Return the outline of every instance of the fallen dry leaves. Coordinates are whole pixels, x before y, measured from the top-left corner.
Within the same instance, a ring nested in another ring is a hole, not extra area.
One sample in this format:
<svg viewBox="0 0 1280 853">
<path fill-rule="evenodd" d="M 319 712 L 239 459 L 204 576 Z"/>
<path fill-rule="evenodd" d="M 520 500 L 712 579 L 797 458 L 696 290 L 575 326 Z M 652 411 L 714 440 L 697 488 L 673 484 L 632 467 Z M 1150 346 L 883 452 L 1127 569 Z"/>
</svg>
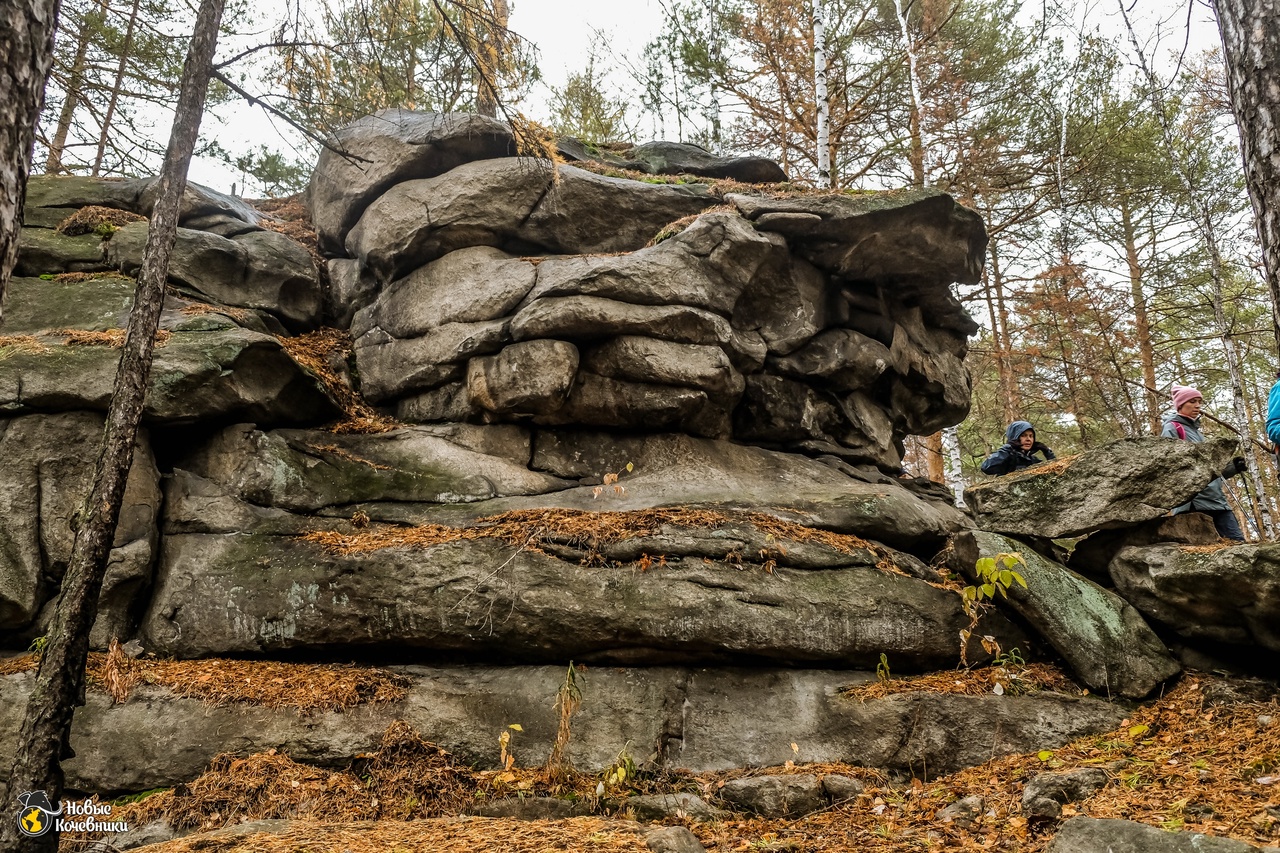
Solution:
<svg viewBox="0 0 1280 853">
<path fill-rule="evenodd" d="M 295 361 L 318 378 L 345 415 L 343 419 L 327 427 L 331 432 L 366 434 L 386 432 L 404 425 L 376 411 L 331 368 L 330 360 L 335 358 L 345 360 L 352 348 L 351 338 L 345 332 L 328 327 L 303 335 L 279 339 L 283 348 Z"/>
</svg>

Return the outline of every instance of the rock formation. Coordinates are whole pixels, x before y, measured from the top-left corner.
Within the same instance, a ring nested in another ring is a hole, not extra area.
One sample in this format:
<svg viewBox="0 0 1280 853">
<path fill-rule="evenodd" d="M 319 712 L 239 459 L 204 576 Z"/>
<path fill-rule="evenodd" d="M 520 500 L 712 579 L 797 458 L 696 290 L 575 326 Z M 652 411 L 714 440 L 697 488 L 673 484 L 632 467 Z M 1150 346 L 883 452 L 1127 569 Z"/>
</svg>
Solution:
<svg viewBox="0 0 1280 853">
<path fill-rule="evenodd" d="M 783 181 L 776 163 L 719 159 L 686 145 L 653 144 L 608 157 L 566 140 L 560 151 L 588 168 L 516 156 L 509 128 L 485 118 L 390 111 L 358 121 L 337 136 L 359 159 L 322 154 L 308 192 L 316 244 L 296 244 L 267 213 L 194 185 L 185 200 L 139 447 L 92 642 L 100 650 L 119 637 L 162 657 L 337 660 L 392 667 L 407 686 L 403 699 L 308 717 L 244 704 L 210 710 L 155 685 L 119 705 L 94 692 L 75 723 L 72 786 L 108 794 L 191 781 L 217 753 L 277 749 L 310 763 L 344 763 L 374 747 L 389 722 L 402 719 L 475 766 L 495 766 L 494 734 L 517 719 L 528 731 L 525 756 L 545 759 L 559 726 L 550 702 L 568 660 L 592 664 L 570 751 L 576 766 L 599 771 L 631 744 L 654 765 L 703 771 L 789 762 L 842 762 L 928 776 L 1114 728 L 1129 709 L 1089 695 L 955 696 L 906 691 L 869 700 L 850 698 L 879 665 L 896 676 L 985 664 L 1001 651 L 1060 658 L 1094 692 L 1141 699 L 1179 669 L 1146 617 L 1182 636 L 1276 647 L 1273 557 L 1265 546 L 1210 554 L 1168 543 L 1150 522 L 1200 489 L 1231 453 L 1226 443 L 1129 442 L 969 490 L 976 523 L 928 484 L 899 476 L 904 438 L 956 423 L 968 413 L 967 337 L 976 329 L 950 285 L 978 281 L 987 238 L 979 217 L 939 191 L 807 193 L 724 181 Z M 70 548 L 71 520 L 88 486 L 85 456 L 101 426 L 154 190 L 149 182 L 33 178 L 19 262 L 0 340 L 0 424 L 6 527 L 0 531 L 0 643 L 17 653 L 43 632 Z M 792 776 L 735 782 L 717 803 L 780 815 L 859 795 L 859 780 Z M 1019 551 L 1028 588 L 974 612 L 960 595 L 980 556 Z M 1211 560 L 1253 591 L 1257 609 L 1190 602 L 1184 585 Z M 30 673 L 0 675 L 0 767 L 5 769 Z M 1114 592 L 1037 553 L 1050 537 L 1087 535 L 1079 562 Z M 172 733 L 143 752 L 121 750 L 162 725 Z M 72 214 L 89 223 L 87 234 L 59 230 Z"/>
</svg>

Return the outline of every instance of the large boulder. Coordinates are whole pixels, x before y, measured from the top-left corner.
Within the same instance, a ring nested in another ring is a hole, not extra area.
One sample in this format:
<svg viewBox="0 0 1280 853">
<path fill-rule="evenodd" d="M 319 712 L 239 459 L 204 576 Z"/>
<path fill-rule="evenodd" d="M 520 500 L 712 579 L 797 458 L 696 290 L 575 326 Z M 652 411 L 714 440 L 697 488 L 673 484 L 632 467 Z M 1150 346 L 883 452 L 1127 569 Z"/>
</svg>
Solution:
<svg viewBox="0 0 1280 853">
<path fill-rule="evenodd" d="M 434 177 L 468 162 L 505 157 L 515 154 L 514 138 L 508 125 L 473 113 L 426 113 L 394 108 L 361 118 L 336 132 L 331 140 L 333 147 L 321 150 L 306 196 L 323 252 L 340 252 L 347 235 L 370 203 L 397 183 Z"/>
<path fill-rule="evenodd" d="M 982 530 L 958 535 L 953 552 L 965 573 L 977 583 L 974 554 L 982 558 L 993 558 L 1002 553 L 1019 553 L 1023 563 L 1016 568 L 1026 581 L 1026 588 L 1014 583 L 1008 587 L 1008 597 L 997 600 L 1007 604 L 1034 628 L 1061 655 L 1081 681 L 1096 692 L 1136 699 L 1144 697 L 1181 668 L 1135 608 L 1123 599 L 1015 541 Z"/>
<path fill-rule="evenodd" d="M 861 564 L 825 570 L 712 561 L 703 555 L 656 554 L 645 572 L 634 566 L 588 566 L 494 538 L 443 538 L 442 544 L 414 544 L 414 531 L 405 531 L 407 544 L 364 553 L 336 554 L 296 537 L 244 530 L 228 534 L 166 533 L 154 591 L 144 623 L 144 644 L 158 653 L 184 658 L 289 652 L 398 654 L 408 650 L 525 662 L 571 660 L 634 664 L 760 662 L 873 667 L 884 653 L 904 672 L 954 667 L 960 661 L 958 634 L 968 623 L 957 594 L 882 568 L 893 565 L 894 553 L 886 547 L 861 551 Z M 990 618 L 982 628 L 1007 648 L 1017 644 L 1021 635 L 1001 618 Z M 193 508 L 175 506 L 174 511 L 189 520 Z"/>
<path fill-rule="evenodd" d="M 317 327 L 323 308 L 323 292 L 311 257 L 301 244 L 282 234 L 272 231 L 256 230 L 229 238 L 206 232 L 180 228 L 170 257 L 168 276 L 170 281 L 210 301 L 229 306 L 262 310 L 273 314 L 294 330 L 307 330 Z M 149 223 L 137 221 L 119 229 L 106 245 L 110 264 L 128 275 L 136 274 L 141 267 Z"/>
<path fill-rule="evenodd" d="M 1068 566 L 1074 571 L 1100 583 L 1111 585 L 1109 565 L 1119 551 L 1127 547 L 1141 547 L 1161 543 L 1201 546 L 1220 544 L 1221 538 L 1210 515 L 1198 512 L 1186 512 L 1159 518 L 1135 526 L 1096 532 L 1077 542 L 1071 550 Z"/>
<path fill-rule="evenodd" d="M 161 320 L 162 340 L 155 350 L 144 414 L 149 423 L 192 423 L 225 417 L 271 424 L 318 422 L 335 418 L 339 411 L 320 383 L 293 360 L 259 317 L 249 312 L 235 312 L 235 319 L 209 306 L 169 296 Z M 59 333 L 65 330 L 122 334 L 132 302 L 133 282 L 117 276 L 77 282 L 61 282 L 19 277 L 12 280 L 4 327 L 6 338 L 0 344 L 0 411 L 16 414 L 42 411 L 107 410 L 121 352 L 107 335 L 82 345 Z"/>
<path fill-rule="evenodd" d="M 1220 437 L 1197 444 L 1154 437 L 1124 438 L 1073 457 L 982 482 L 965 490 L 965 501 L 973 512 L 979 528 L 1005 534 L 1053 538 L 1078 536 L 1100 530 L 1129 526 L 1159 517 L 1185 503 L 1217 477 L 1236 452 L 1237 441 Z"/>
<path fill-rule="evenodd" d="M 390 281 L 453 250 L 477 246 L 492 246 L 523 254 L 581 254 L 636 251 L 646 245 L 665 225 L 715 205 L 718 201 L 704 185 L 658 185 L 601 176 L 572 167 L 529 158 L 505 158 L 465 164 L 434 178 L 408 181 L 395 185 L 370 205 L 346 239 L 347 255 L 357 258 L 381 280 Z"/>
<path fill-rule="evenodd" d="M 789 760 L 853 763 L 882 770 L 942 774 L 987 761 L 990 757 L 1059 747 L 1079 737 L 1111 731 L 1125 715 L 1124 708 L 1098 699 L 1049 693 L 1010 697 L 910 693 L 863 701 L 844 695 L 844 689 L 875 678 L 869 674 L 812 670 L 597 667 L 579 679 L 584 701 L 574 719 L 568 754 L 575 767 L 592 773 L 612 765 L 627 743 L 637 756 L 656 755 L 658 766 L 701 772 L 748 766 L 778 766 Z M 538 766 L 547 759 L 559 725 L 554 698 L 565 677 L 564 665 L 533 667 L 402 667 L 396 672 L 408 680 L 408 695 L 401 700 L 303 716 L 294 711 L 241 704 L 211 706 L 195 698 L 179 698 L 160 686 L 140 685 L 125 703 L 115 704 L 107 694 L 90 689 L 85 707 L 77 710 L 70 738 L 76 756 L 64 762 L 69 788 L 105 794 L 166 787 L 194 780 L 217 753 L 242 755 L 274 749 L 298 761 L 337 766 L 376 748 L 381 732 L 393 721 L 401 719 L 466 762 L 485 769 L 499 766 L 495 733 L 520 723 L 512 749 L 521 765 Z M 11 765 L 11 750 L 34 679 L 27 673 L 0 678 L 0 774 Z"/>
<path fill-rule="evenodd" d="M 71 554 L 75 520 L 89 492 L 93 473 L 92 456 L 100 443 L 105 423 L 102 415 L 82 412 L 50 415 L 34 415 L 0 420 L 0 457 L 6 462 L 0 472 L 0 514 L 5 519 L 0 531 L 0 635 L 29 628 L 40 617 L 42 608 L 56 596 Z M 159 535 L 158 520 L 161 499 L 159 476 L 145 431 L 135 450 L 91 638 L 92 646 L 103 649 L 113 636 L 130 636 L 140 594 L 149 584 Z"/>
<path fill-rule="evenodd" d="M 1172 831 L 1131 821 L 1115 819 L 1095 819 L 1078 815 L 1064 823 L 1048 847 L 1049 853 L 1158 853 L 1272 853 L 1280 848 L 1271 847 L 1261 848 L 1242 841 L 1183 831 Z"/>
<path fill-rule="evenodd" d="M 101 236 L 92 233 L 74 236 L 69 236 L 44 228 L 22 228 L 18 240 L 18 254 L 13 273 L 17 276 L 36 276 L 75 272 L 95 272 L 109 269 Z"/>
<path fill-rule="evenodd" d="M 652 174 L 667 175 L 687 174 L 713 178 L 727 179 L 744 183 L 774 183 L 788 181 L 787 175 L 775 161 L 764 157 L 722 157 L 693 144 L 660 141 L 635 146 L 626 152 L 625 157 L 643 170 Z"/>
<path fill-rule="evenodd" d="M 1215 544 L 1199 546 L 1168 543 L 1141 547 L 1125 547 L 1114 557 L 1109 568 L 1119 593 L 1147 616 L 1168 627 L 1184 638 L 1258 647 L 1280 653 L 1280 544 L 1236 545 Z"/>
</svg>

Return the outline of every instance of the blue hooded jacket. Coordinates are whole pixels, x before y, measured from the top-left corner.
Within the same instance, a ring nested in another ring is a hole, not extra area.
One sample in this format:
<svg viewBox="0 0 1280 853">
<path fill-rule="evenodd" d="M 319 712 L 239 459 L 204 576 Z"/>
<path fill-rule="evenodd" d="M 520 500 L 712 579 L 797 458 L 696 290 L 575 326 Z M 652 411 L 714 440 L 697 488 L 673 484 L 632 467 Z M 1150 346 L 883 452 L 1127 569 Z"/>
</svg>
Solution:
<svg viewBox="0 0 1280 853">
<path fill-rule="evenodd" d="M 996 476 L 1008 474 L 1041 462 L 1055 459 L 1054 453 L 1046 446 L 1038 442 L 1034 443 L 1030 452 L 1024 452 L 1017 443 L 1020 436 L 1029 429 L 1034 433 L 1034 428 L 1031 423 L 1024 421 L 1015 421 L 1006 430 L 1006 443 L 983 461 L 981 468 L 984 473 Z M 1045 458 L 1041 459 L 1035 456 L 1037 452 L 1043 453 Z"/>
</svg>

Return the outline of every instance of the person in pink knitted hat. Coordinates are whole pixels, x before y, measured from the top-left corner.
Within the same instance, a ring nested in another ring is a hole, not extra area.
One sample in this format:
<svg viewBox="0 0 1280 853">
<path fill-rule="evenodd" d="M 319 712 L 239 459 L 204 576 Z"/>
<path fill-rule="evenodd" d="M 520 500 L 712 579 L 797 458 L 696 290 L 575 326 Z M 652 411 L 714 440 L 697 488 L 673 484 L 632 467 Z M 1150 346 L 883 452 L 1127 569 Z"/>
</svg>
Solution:
<svg viewBox="0 0 1280 853">
<path fill-rule="evenodd" d="M 1245 470 L 1245 459 L 1236 456 L 1222 473 L 1222 477 L 1215 479 L 1189 502 L 1173 510 L 1173 514 L 1194 511 L 1202 512 L 1212 517 L 1219 535 L 1228 540 L 1244 542 L 1244 535 L 1237 518 L 1227 502 L 1223 491 L 1224 477 L 1235 476 Z M 1200 443 L 1204 440 L 1200 427 L 1200 417 L 1203 404 L 1203 397 L 1200 391 L 1192 387 L 1172 385 L 1171 394 L 1175 414 L 1165 420 L 1161 436 Z"/>
</svg>

